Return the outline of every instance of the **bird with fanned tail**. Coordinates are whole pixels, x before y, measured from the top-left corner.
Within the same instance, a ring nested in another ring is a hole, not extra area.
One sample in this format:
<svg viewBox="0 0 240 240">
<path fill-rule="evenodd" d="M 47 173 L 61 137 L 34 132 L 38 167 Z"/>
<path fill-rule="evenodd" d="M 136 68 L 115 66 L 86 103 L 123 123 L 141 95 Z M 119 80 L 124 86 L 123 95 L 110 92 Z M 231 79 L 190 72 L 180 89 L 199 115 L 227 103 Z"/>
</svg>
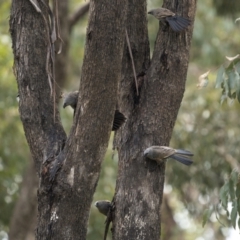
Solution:
<svg viewBox="0 0 240 240">
<path fill-rule="evenodd" d="M 193 155 L 194 154 L 189 151 L 180 149 L 175 149 L 170 147 L 164 146 L 151 146 L 144 151 L 144 156 L 159 163 L 165 162 L 167 158 L 171 158 L 185 165 L 190 165 L 194 162 L 189 158 L 193 156 Z"/>
</svg>

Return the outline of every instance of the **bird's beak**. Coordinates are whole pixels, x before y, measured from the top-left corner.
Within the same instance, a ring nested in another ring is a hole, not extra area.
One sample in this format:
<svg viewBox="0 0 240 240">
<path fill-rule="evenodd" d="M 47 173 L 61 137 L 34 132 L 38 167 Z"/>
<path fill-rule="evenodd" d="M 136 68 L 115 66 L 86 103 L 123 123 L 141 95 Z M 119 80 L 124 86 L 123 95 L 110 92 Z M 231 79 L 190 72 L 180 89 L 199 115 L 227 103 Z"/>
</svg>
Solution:
<svg viewBox="0 0 240 240">
<path fill-rule="evenodd" d="M 65 102 L 63 105 L 63 109 L 64 108 L 67 106 Z"/>
<path fill-rule="evenodd" d="M 152 14 L 152 11 L 149 11 L 148 14 Z"/>
</svg>

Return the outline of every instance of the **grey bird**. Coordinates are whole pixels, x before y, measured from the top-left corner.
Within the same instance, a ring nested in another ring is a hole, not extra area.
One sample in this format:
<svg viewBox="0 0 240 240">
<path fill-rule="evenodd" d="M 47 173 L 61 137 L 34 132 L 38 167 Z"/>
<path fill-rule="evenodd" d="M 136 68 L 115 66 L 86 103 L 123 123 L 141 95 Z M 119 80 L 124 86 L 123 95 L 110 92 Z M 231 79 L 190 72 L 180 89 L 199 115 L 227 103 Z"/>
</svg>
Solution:
<svg viewBox="0 0 240 240">
<path fill-rule="evenodd" d="M 106 216 L 107 216 L 105 223 L 106 224 L 104 234 L 104 240 L 108 239 L 107 238 L 107 235 L 110 224 L 112 221 L 113 217 L 112 212 L 114 208 L 114 203 L 109 202 L 111 201 L 105 200 L 101 200 L 96 202 L 95 201 L 95 206 L 98 208 L 99 212 Z"/>
<path fill-rule="evenodd" d="M 71 106 L 74 110 L 74 116 L 75 114 L 76 108 L 78 99 L 79 91 L 75 91 L 73 92 L 68 93 L 70 94 L 65 95 L 63 103 L 63 108 L 68 107 L 66 106 Z M 125 122 L 126 118 L 119 110 L 115 110 L 114 120 L 113 122 L 112 131 L 115 131 L 119 129 L 122 125 Z"/>
<path fill-rule="evenodd" d="M 182 17 L 177 15 L 173 12 L 168 9 L 164 8 L 158 8 L 156 9 L 152 9 L 147 13 L 152 15 L 159 20 L 165 22 L 167 22 L 174 31 L 179 32 L 185 29 L 190 25 L 191 21 L 187 18 Z"/>
<path fill-rule="evenodd" d="M 164 146 L 151 146 L 144 151 L 144 156 L 152 160 L 154 160 L 158 163 L 160 163 L 164 162 L 167 158 L 171 158 L 178 161 L 183 164 L 187 165 L 191 165 L 193 162 L 189 157 L 193 156 L 193 152 L 192 154 L 190 151 L 179 149 L 174 149 L 170 147 Z"/>
<path fill-rule="evenodd" d="M 99 212 L 106 216 L 108 215 L 109 211 L 111 208 L 111 202 L 107 200 L 101 200 L 96 202 L 95 201 L 95 206 L 98 208 Z"/>
</svg>

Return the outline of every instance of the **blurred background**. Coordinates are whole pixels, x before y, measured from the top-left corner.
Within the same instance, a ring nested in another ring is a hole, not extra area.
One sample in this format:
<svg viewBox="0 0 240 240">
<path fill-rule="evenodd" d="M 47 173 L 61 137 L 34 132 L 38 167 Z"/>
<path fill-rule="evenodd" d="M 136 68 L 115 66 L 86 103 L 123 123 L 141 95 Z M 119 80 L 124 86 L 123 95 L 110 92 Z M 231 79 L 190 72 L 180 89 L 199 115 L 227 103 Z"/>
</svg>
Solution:
<svg viewBox="0 0 240 240">
<path fill-rule="evenodd" d="M 165 191 L 162 209 L 162 240 L 185 240 L 240 239 L 239 229 L 234 229 L 225 211 L 219 207 L 219 193 L 220 189 L 228 179 L 232 171 L 239 166 L 240 121 L 239 116 L 240 104 L 236 101 L 226 101 L 220 105 L 221 90 L 215 88 L 215 81 L 218 68 L 226 61 L 225 56 L 234 56 L 239 53 L 240 37 L 240 23 L 235 23 L 235 19 L 240 17 L 240 5 L 238 1 L 228 0 L 203 0 L 198 2 L 197 12 L 194 27 L 189 68 L 188 73 L 185 94 L 174 130 L 171 142 L 172 147 L 191 150 L 194 154 L 194 164 L 188 168 L 169 159 L 167 165 Z M 9 29 L 10 1 L 2 0 L 0 4 L 0 121 L 0 239 L 8 239 L 8 233 L 11 225 L 11 239 L 17 240 L 23 239 L 32 240 L 34 235 L 34 227 L 36 216 L 36 199 L 37 181 L 29 150 L 27 145 L 18 111 L 17 92 L 17 84 L 13 72 L 13 59 Z M 63 11 L 65 19 L 70 19 L 70 25 L 61 23 L 64 42 L 63 60 L 59 60 L 58 67 L 64 66 L 64 73 L 58 83 L 64 92 L 78 90 L 84 49 L 87 20 L 87 1 L 68 0 L 61 4 L 68 4 Z M 98 200 L 111 200 L 114 193 L 117 168 L 117 154 L 112 149 L 113 135 L 103 164 L 100 178 L 94 198 L 89 222 L 88 240 L 103 239 L 105 217 L 100 214 L 94 206 L 94 202 Z M 72 112 L 70 108 L 62 109 L 62 101 L 60 100 L 59 107 L 64 127 L 68 133 L 72 123 Z M 152 16 L 148 16 L 148 21 L 149 36 L 152 50 L 158 29 L 158 22 Z M 209 70 L 211 70 L 207 88 L 197 89 L 198 77 Z M 162 0 L 148 0 L 148 9 L 156 8 L 162 6 Z M 211 214 L 204 227 L 201 226 L 207 209 L 211 209 Z M 84 7 L 86 8 L 84 13 L 74 21 L 75 14 Z"/>
</svg>

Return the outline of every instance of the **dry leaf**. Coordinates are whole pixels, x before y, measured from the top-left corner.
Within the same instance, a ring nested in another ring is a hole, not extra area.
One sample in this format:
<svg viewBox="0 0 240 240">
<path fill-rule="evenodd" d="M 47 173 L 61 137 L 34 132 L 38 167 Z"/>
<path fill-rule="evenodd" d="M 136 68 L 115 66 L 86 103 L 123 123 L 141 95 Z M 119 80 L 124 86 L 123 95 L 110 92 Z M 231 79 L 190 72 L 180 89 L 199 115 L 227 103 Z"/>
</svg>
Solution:
<svg viewBox="0 0 240 240">
<path fill-rule="evenodd" d="M 240 22 L 240 18 L 237 18 L 235 21 L 236 24 L 239 20 Z"/>
<path fill-rule="evenodd" d="M 210 74 L 210 69 L 209 71 L 199 76 L 198 81 L 197 87 L 200 89 L 201 89 L 205 87 L 208 85 L 208 80 L 209 82 L 208 77 L 209 72 Z"/>
<path fill-rule="evenodd" d="M 231 57 L 226 56 L 226 59 L 230 61 L 232 61 L 238 58 L 239 58 L 240 55 L 239 54 L 235 55 L 237 56 Z"/>
</svg>

